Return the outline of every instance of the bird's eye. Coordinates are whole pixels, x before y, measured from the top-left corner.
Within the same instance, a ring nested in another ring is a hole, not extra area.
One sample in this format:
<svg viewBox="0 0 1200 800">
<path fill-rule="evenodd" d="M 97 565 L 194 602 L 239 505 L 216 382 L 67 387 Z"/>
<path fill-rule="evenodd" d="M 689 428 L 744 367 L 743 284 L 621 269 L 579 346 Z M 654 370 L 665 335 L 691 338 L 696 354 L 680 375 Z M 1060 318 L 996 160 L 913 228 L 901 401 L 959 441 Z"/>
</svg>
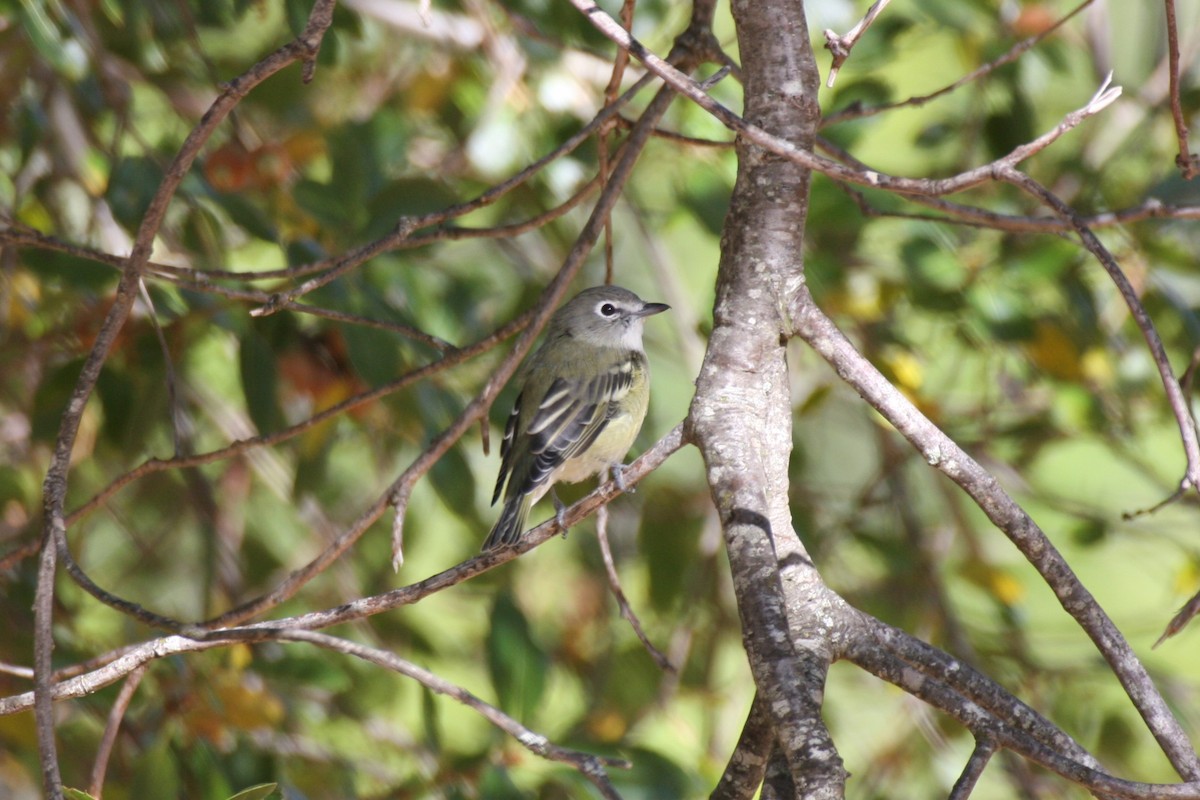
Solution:
<svg viewBox="0 0 1200 800">
<path fill-rule="evenodd" d="M 604 303 L 599 308 L 600 314 L 605 317 L 614 317 L 617 313 L 617 308 L 611 303 Z"/>
</svg>

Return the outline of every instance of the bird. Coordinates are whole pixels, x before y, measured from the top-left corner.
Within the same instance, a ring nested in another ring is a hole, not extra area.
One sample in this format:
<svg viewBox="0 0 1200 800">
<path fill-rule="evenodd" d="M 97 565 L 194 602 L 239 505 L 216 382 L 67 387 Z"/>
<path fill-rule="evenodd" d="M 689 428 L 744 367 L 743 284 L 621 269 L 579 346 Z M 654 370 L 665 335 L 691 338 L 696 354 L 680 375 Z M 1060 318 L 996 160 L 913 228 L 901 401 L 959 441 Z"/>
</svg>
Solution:
<svg viewBox="0 0 1200 800">
<path fill-rule="evenodd" d="M 501 463 L 492 499 L 493 506 L 503 493 L 503 510 L 481 549 L 487 551 L 514 544 L 521 539 L 531 507 L 549 491 L 555 503 L 556 517 L 564 529 L 564 507 L 552 490 L 556 483 L 575 483 L 611 470 L 616 483 L 623 491 L 622 462 L 643 424 L 649 400 L 649 367 L 642 343 L 645 318 L 669 310 L 667 304 L 644 301 L 633 292 L 613 284 L 586 288 L 558 309 L 549 321 L 544 341 L 518 372 L 520 390 L 506 424 L 500 449 Z"/>
</svg>

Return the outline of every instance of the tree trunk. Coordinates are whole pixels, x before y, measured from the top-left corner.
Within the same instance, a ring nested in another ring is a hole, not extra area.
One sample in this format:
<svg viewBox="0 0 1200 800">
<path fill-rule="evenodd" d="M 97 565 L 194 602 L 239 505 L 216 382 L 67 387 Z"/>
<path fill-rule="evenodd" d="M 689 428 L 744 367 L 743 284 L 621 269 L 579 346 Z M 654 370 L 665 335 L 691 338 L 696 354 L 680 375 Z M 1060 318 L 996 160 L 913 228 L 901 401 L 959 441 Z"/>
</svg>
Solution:
<svg viewBox="0 0 1200 800">
<path fill-rule="evenodd" d="M 841 601 L 824 587 L 793 528 L 788 503 L 788 466 L 792 443 L 791 407 L 785 344 L 792 328 L 786 312 L 804 282 L 802 252 L 811 172 L 739 140 L 739 171 L 723 233 L 713 331 L 690 414 L 691 433 L 705 458 L 709 485 L 723 525 L 750 666 L 773 729 L 776 754 L 771 763 L 784 762 L 798 797 L 827 798 L 844 796 L 845 771 L 820 714 L 826 671 L 835 653 L 830 645 L 837 614 L 814 613 L 814 609 L 836 610 Z M 819 118 L 817 99 L 819 77 L 809 40 L 802 3 L 797 0 L 740 1 L 733 4 L 742 61 L 747 121 L 811 150 Z"/>
</svg>

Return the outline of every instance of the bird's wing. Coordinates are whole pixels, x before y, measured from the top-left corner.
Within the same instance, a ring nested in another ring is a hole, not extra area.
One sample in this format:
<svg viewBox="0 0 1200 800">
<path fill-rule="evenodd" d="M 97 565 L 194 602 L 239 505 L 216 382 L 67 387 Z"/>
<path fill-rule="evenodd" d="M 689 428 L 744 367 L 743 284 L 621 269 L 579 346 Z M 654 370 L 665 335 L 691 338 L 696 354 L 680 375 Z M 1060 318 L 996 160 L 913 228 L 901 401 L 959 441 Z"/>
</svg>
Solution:
<svg viewBox="0 0 1200 800">
<path fill-rule="evenodd" d="M 494 505 L 501 494 L 512 465 L 513 445 L 523 397 L 519 395 L 507 420 L 504 435 L 500 446 L 501 464 L 497 479 L 491 504 Z"/>
<path fill-rule="evenodd" d="M 546 481 L 560 464 L 586 450 L 604 430 L 618 406 L 618 401 L 628 393 L 633 379 L 633 362 L 629 359 L 623 359 L 595 377 L 585 381 L 557 378 L 550 385 L 525 433 L 529 438 L 529 452 L 533 457 L 531 467 L 520 486 L 522 493 L 529 493 Z"/>
</svg>

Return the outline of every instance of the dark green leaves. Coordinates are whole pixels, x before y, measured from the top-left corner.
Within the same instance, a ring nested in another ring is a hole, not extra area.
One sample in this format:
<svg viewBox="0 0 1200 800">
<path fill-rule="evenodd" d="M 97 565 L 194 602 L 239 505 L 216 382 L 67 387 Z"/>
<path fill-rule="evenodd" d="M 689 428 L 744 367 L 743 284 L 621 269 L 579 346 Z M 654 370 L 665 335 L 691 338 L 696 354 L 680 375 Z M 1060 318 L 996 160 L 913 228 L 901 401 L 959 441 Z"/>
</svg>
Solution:
<svg viewBox="0 0 1200 800">
<path fill-rule="evenodd" d="M 487 661 L 500 706 L 519 720 L 527 722 L 533 721 L 546 686 L 546 675 L 550 660 L 534 639 L 527 619 L 508 593 L 499 593 L 492 611 L 490 627 L 486 642 Z"/>
<path fill-rule="evenodd" d="M 239 361 L 241 381 L 248 412 L 259 432 L 265 434 L 276 431 L 282 424 L 282 413 L 278 403 L 277 392 L 278 378 L 275 363 L 275 356 L 266 340 L 254 330 L 249 330 L 240 339 Z"/>
</svg>

